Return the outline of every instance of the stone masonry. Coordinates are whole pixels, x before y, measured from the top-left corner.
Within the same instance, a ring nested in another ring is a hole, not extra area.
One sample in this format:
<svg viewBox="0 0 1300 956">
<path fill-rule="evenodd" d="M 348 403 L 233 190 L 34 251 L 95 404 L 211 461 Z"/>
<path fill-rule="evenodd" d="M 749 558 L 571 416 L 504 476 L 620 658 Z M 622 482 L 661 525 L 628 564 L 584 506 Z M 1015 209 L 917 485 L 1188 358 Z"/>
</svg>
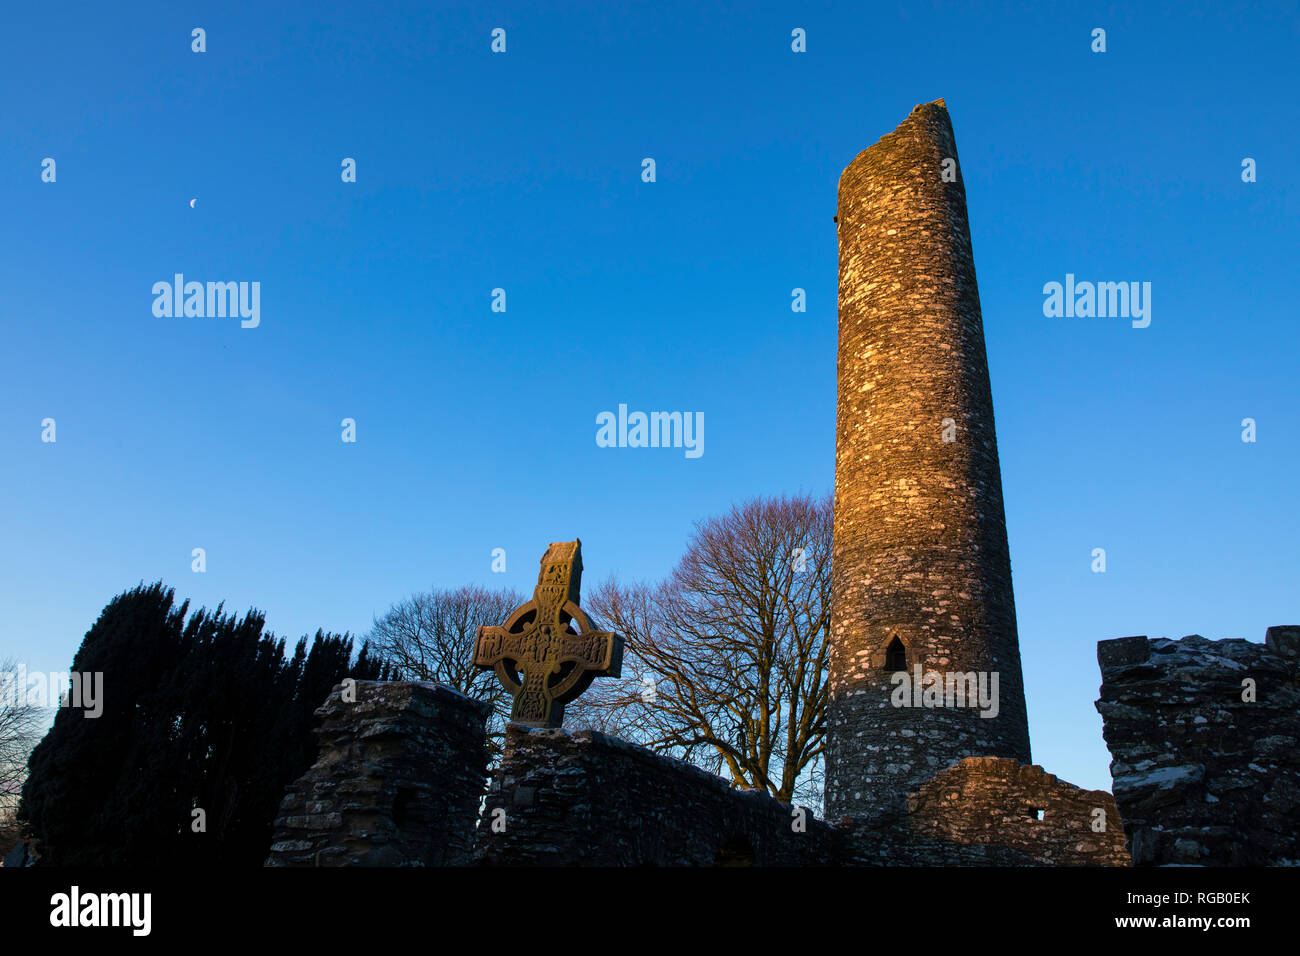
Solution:
<svg viewBox="0 0 1300 956">
<path fill-rule="evenodd" d="M 1010 758 L 968 757 L 935 776 L 907 798 L 906 811 L 888 819 L 878 816 L 870 820 L 845 820 L 840 824 L 853 835 L 851 863 L 866 865 L 913 866 L 1129 866 L 1124 833 L 1113 797 L 1105 791 L 1086 791 L 1059 779 L 1035 765 L 1024 765 Z"/>
<path fill-rule="evenodd" d="M 964 193 L 947 106 L 941 100 L 917 107 L 897 129 L 857 156 L 841 175 L 838 200 L 839 272 L 838 390 L 826 809 L 827 817 L 890 815 L 926 780 L 966 756 L 1000 756 L 1030 763 L 1030 750 L 990 385 Z M 969 707 L 903 708 L 890 705 L 891 677 L 900 660 L 907 670 L 999 674 L 999 714 L 988 719 Z"/>
<path fill-rule="evenodd" d="M 1111 754 L 1114 791 L 1135 865 L 1300 865 L 1300 690 L 1296 670 L 1300 657 L 1300 626 L 1269 627 L 1264 645 L 1233 639 L 1212 641 L 1195 634 L 1179 640 L 1128 637 L 1098 643 L 1102 682 L 1097 708 L 1103 719 L 1103 735 Z"/>
<path fill-rule="evenodd" d="M 1063 781 L 1036 765 L 1025 765 L 1008 758 L 978 757 L 965 759 L 934 777 L 908 798 L 910 826 L 916 834 L 963 844 L 979 844 L 1014 848 L 1041 864 L 1077 866 L 1087 865 L 1128 866 L 1122 822 L 1113 797 L 1106 791 L 1086 791 Z"/>
<path fill-rule="evenodd" d="M 836 831 L 814 818 L 811 809 L 791 807 L 760 791 L 733 790 L 728 781 L 688 764 L 654 754 L 642 747 L 591 730 L 533 729 L 509 723 L 504 760 L 489 794 L 479 830 L 478 855 L 482 865 L 532 865 L 597 866 L 830 865 L 838 860 Z"/>
<path fill-rule="evenodd" d="M 443 865 L 522 866 L 891 866 L 1126 865 L 1127 856 L 1115 806 L 1108 793 L 1078 790 L 1035 767 L 1000 758 L 966 758 L 925 783 L 892 818 L 845 818 L 829 825 L 760 791 L 736 790 L 723 778 L 599 732 L 508 725 L 506 753 L 478 816 L 479 797 L 483 787 L 483 707 L 438 684 L 358 682 L 356 704 L 344 702 L 341 685 L 318 711 L 323 718 L 321 757 L 289 790 L 281 809 L 268 866 Z"/>
<path fill-rule="evenodd" d="M 280 807 L 267 866 L 424 866 L 469 864 L 480 799 L 487 777 L 486 719 L 491 705 L 469 698 L 446 686 L 430 683 L 356 681 L 354 703 L 344 699 L 346 684 L 339 684 L 318 710 L 320 755 L 313 767 L 289 787 Z"/>
</svg>

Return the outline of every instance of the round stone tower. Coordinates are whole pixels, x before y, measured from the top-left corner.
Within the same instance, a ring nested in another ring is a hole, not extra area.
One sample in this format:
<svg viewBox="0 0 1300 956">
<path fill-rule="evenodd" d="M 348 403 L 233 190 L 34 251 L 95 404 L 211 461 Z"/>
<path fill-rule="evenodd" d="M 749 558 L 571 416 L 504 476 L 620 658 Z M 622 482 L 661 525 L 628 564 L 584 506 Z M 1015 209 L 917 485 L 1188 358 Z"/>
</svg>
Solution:
<svg viewBox="0 0 1300 956">
<path fill-rule="evenodd" d="M 965 756 L 998 756 L 1031 762 L 991 393 L 964 191 L 951 124 L 944 100 L 917 106 L 900 127 L 857 156 L 840 177 L 838 197 L 839 287 L 838 388 L 826 797 L 826 817 L 878 817 L 903 809 L 907 793 Z"/>
</svg>

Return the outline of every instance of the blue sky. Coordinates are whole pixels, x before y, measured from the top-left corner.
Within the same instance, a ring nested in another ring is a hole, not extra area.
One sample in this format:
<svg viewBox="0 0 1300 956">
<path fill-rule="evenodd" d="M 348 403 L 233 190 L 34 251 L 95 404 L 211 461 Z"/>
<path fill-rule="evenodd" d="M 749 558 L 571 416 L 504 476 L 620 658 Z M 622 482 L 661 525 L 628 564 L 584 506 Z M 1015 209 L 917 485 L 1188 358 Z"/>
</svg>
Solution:
<svg viewBox="0 0 1300 956">
<path fill-rule="evenodd" d="M 294 4 L 7 5 L 0 15 L 0 282 L 0 650 L 38 669 L 64 669 L 101 607 L 119 590 L 160 578 L 197 604 L 263 608 L 276 634 L 367 630 L 373 616 L 414 590 L 472 582 L 530 590 L 546 543 L 581 536 L 588 585 L 609 575 L 657 579 L 677 560 L 694 522 L 752 496 L 828 491 L 833 483 L 836 319 L 835 185 L 844 166 L 923 102 L 946 97 L 957 135 L 986 326 L 1035 761 L 1080 786 L 1110 787 L 1097 698 L 1096 641 L 1130 634 L 1261 638 L 1267 625 L 1298 622 L 1296 188 L 1297 15 L 1293 4 L 810 5 L 798 4 L 378 4 Z M 179 272 L 194 280 L 261 282 L 261 326 L 243 330 L 235 319 L 155 318 L 151 286 Z M 1069 273 L 1083 279 L 1152 282 L 1152 323 L 1044 317 L 1042 286 Z M 705 412 L 705 451 L 597 448 L 595 415 L 618 407 Z M 507 29 L 507 53 L 489 52 L 492 28 Z M 340 182 L 342 157 L 357 159 L 357 183 Z M 190 572 L 191 548 L 206 548 L 207 573 Z M 491 550 L 506 548 L 508 573 L 491 573 Z M 792 288 L 807 289 L 807 313 L 790 311 Z M 190 52 L 193 27 L 207 30 L 207 53 Z M 357 443 L 340 441 L 342 418 L 357 420 Z M 1092 28 L 1107 30 L 1107 52 L 1090 52 Z M 790 51 L 793 28 L 807 30 L 807 54 Z M 1242 158 L 1257 160 L 1258 182 L 1241 182 Z M 1090 571 L 1094 547 L 1107 549 L 1107 573 Z M 57 160 L 57 182 L 41 182 L 42 158 Z M 642 158 L 656 159 L 657 182 L 641 182 Z M 1240 441 L 1244 417 L 1257 420 L 1258 441 Z M 57 421 L 57 443 L 40 442 L 45 417 Z M 490 311 L 496 287 L 507 290 L 507 312 Z"/>
</svg>

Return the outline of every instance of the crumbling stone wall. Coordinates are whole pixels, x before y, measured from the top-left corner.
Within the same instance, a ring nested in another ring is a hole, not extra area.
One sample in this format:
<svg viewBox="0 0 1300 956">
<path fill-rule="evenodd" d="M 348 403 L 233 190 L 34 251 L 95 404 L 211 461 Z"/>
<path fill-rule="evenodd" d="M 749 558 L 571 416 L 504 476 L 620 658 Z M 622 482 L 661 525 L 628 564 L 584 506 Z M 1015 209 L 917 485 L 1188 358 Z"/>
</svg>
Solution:
<svg viewBox="0 0 1300 956">
<path fill-rule="evenodd" d="M 963 844 L 939 839 L 912 831 L 905 814 L 900 813 L 888 818 L 883 816 L 848 818 L 835 822 L 837 829 L 845 835 L 842 844 L 845 848 L 842 860 L 845 865 L 888 867 L 972 867 L 1033 866 L 1042 864 L 1020 851 L 1010 847 L 981 843 Z"/>
<path fill-rule="evenodd" d="M 837 861 L 836 833 L 804 808 L 793 808 L 762 792 L 733 790 L 727 781 L 683 762 L 662 757 L 642 747 L 594 731 L 530 728 L 509 724 L 504 761 L 489 793 L 478 836 L 478 857 L 484 865 L 689 866 L 738 865 L 828 865 Z"/>
<path fill-rule="evenodd" d="M 918 106 L 898 128 L 855 158 L 840 176 L 838 199 L 839 281 L 838 387 L 826 800 L 828 817 L 887 815 L 902 809 L 907 794 L 942 769 L 966 756 L 993 755 L 1031 762 L 993 409 L 964 189 L 950 118 L 942 100 Z M 892 706 L 888 650 L 895 637 L 905 646 L 906 670 L 999 673 L 999 712 L 990 719 L 969 708 L 900 708 Z"/>
<path fill-rule="evenodd" d="M 1062 866 L 1127 866 L 1129 861 L 1120 817 L 1112 796 L 1108 792 L 1083 790 L 1059 779 L 1035 765 L 1023 765 L 1009 758 L 978 757 L 965 759 L 936 775 L 907 797 L 906 811 L 887 817 L 837 822 L 851 831 L 853 851 L 849 862 L 866 865 L 927 866 L 1053 865 Z"/>
<path fill-rule="evenodd" d="M 277 817 L 268 866 L 348 866 L 465 865 L 471 862 L 474 826 L 487 777 L 486 719 L 491 706 L 434 683 L 357 681 L 354 703 L 344 699 L 345 684 L 337 685 L 316 714 L 321 717 L 319 758 L 310 770 L 288 788 Z"/>
<path fill-rule="evenodd" d="M 1212 641 L 1195 634 L 1179 640 L 1128 637 L 1098 643 L 1102 682 L 1097 708 L 1103 719 L 1103 734 L 1110 753 L 1115 795 L 1135 865 L 1193 864 L 1214 865 L 1300 865 L 1300 688 L 1297 684 L 1297 662 L 1300 657 L 1300 626 L 1269 627 L 1264 645 L 1238 640 Z M 1246 678 L 1254 682 L 1253 701 L 1243 685 Z"/>
<path fill-rule="evenodd" d="M 912 829 L 919 834 L 956 843 L 998 846 L 1013 849 L 1043 864 L 1125 866 L 1129 864 L 1120 815 L 1111 793 L 1082 789 L 1059 779 L 1036 765 L 1024 765 L 1010 758 L 978 757 L 963 760 L 935 776 L 907 799 Z"/>
</svg>

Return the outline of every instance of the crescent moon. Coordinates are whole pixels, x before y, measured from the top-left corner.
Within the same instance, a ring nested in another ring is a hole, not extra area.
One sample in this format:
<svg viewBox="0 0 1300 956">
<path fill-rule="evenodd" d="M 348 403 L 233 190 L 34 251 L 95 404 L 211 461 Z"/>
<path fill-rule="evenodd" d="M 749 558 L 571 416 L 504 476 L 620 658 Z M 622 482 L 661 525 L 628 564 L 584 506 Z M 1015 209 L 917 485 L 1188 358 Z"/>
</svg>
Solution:
<svg viewBox="0 0 1300 956">
<path fill-rule="evenodd" d="M 196 203 L 198 199 L 191 199 L 189 203 L 189 204 L 191 208 L 195 208 Z"/>
</svg>

